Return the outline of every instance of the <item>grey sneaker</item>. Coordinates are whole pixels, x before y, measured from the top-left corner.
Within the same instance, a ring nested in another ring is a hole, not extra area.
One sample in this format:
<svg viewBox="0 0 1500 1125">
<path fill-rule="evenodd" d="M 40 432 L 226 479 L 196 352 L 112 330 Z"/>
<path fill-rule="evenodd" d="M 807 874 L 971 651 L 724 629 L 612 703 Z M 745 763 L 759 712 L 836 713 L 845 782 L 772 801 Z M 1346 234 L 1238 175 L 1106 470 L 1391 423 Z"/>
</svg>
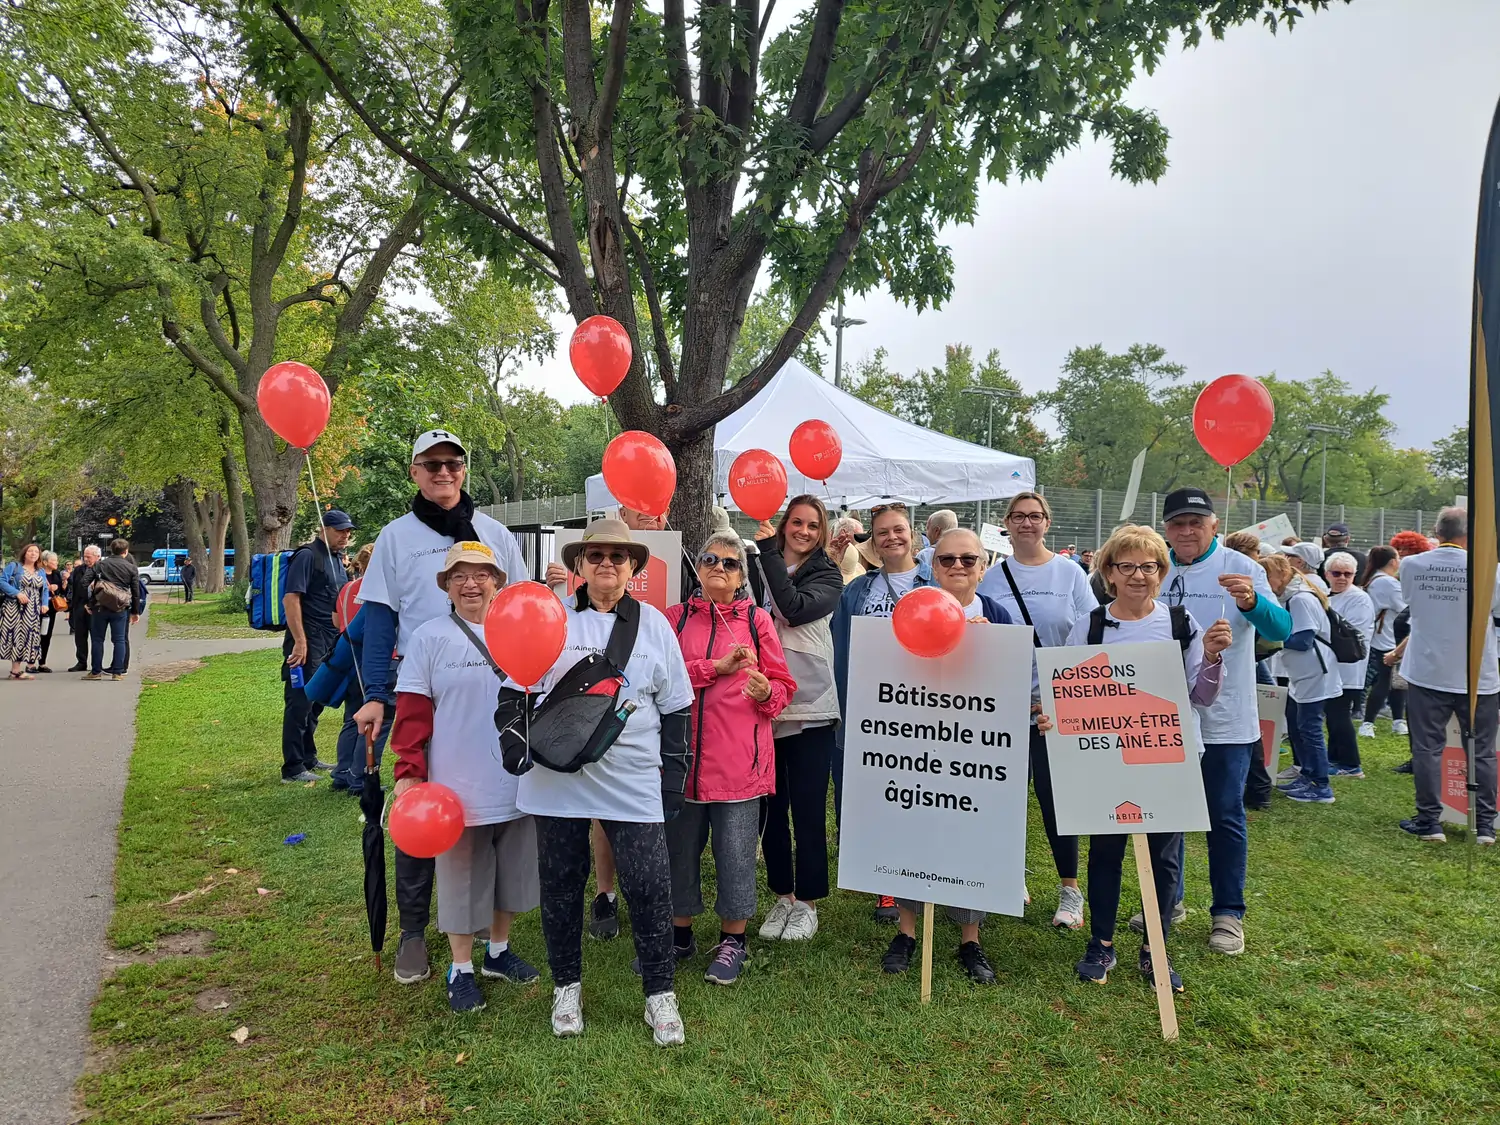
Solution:
<svg viewBox="0 0 1500 1125">
<path fill-rule="evenodd" d="M 281 784 L 304 784 L 310 782 L 316 782 L 322 780 L 319 776 L 309 771 L 304 770 L 300 773 L 291 777 L 281 777 Z"/>
<path fill-rule="evenodd" d="M 684 1029 L 674 992 L 669 991 L 646 997 L 644 1020 L 652 1028 L 655 1044 L 663 1047 L 683 1044 L 685 1039 Z"/>
<path fill-rule="evenodd" d="M 424 934 L 402 935 L 394 968 L 394 979 L 401 984 L 413 984 L 428 978 L 431 974 Z"/>
<path fill-rule="evenodd" d="M 1241 954 L 1244 950 L 1244 941 L 1242 919 L 1226 913 L 1212 916 L 1212 924 L 1208 944 L 1210 950 L 1223 955 L 1233 956 Z"/>
<path fill-rule="evenodd" d="M 1171 916 L 1171 921 L 1174 926 L 1180 923 L 1186 918 L 1187 910 L 1183 901 L 1179 901 L 1174 906 Z M 1138 912 L 1130 918 L 1128 925 L 1133 932 L 1144 934 L 1145 930 L 1144 916 L 1142 912 Z"/>
<path fill-rule="evenodd" d="M 317 758 L 310 768 L 313 770 L 327 772 L 334 770 L 336 767 Z"/>
<path fill-rule="evenodd" d="M 1079 888 L 1062 885 L 1059 889 L 1059 905 L 1052 919 L 1052 924 L 1055 928 L 1074 930 L 1081 929 L 1084 923 L 1084 898 Z"/>
<path fill-rule="evenodd" d="M 785 899 L 778 897 L 765 919 L 759 930 L 759 936 L 764 939 L 773 940 L 781 939 L 785 930 L 793 909 L 793 903 Z"/>
<path fill-rule="evenodd" d="M 1301 773 L 1300 767 L 1294 764 L 1279 771 L 1276 776 L 1276 780 L 1282 782 L 1293 781 L 1299 778 Z"/>
<path fill-rule="evenodd" d="M 732 985 L 737 981 L 747 958 L 747 951 L 742 943 L 731 940 L 726 940 L 719 943 L 713 951 L 712 958 L 704 975 L 705 981 L 711 984 L 722 985 Z"/>
</svg>

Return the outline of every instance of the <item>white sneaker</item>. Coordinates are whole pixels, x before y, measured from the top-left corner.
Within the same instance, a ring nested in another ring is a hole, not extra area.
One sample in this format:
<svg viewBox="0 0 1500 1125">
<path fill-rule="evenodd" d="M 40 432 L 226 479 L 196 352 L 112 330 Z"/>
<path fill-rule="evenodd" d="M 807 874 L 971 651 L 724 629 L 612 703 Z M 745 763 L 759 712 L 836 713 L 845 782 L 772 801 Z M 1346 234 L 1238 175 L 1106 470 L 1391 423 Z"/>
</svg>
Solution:
<svg viewBox="0 0 1500 1125">
<path fill-rule="evenodd" d="M 573 1037 L 581 1034 L 584 1026 L 581 1011 L 581 983 L 575 983 L 560 987 L 555 987 L 551 1019 L 554 1035 L 558 1037 Z"/>
<path fill-rule="evenodd" d="M 1396 735 L 1409 735 L 1409 730 L 1406 720 L 1393 720 L 1392 733 Z"/>
<path fill-rule="evenodd" d="M 1374 724 L 1369 722 L 1363 722 L 1358 729 L 1358 736 L 1364 738 L 1369 738 L 1377 736 Z"/>
<path fill-rule="evenodd" d="M 811 939 L 817 932 L 819 923 L 817 911 L 806 902 L 798 901 L 792 906 L 788 920 L 781 935 L 782 940 L 793 941 L 803 941 Z"/>
<path fill-rule="evenodd" d="M 1496 843 L 1496 836 L 1493 834 L 1478 834 L 1476 837 L 1476 844 L 1479 846 L 1494 846 Z"/>
<path fill-rule="evenodd" d="M 647 997 L 644 1018 L 647 1025 L 652 1027 L 654 1040 L 658 1046 L 682 1045 L 685 1041 L 684 1027 L 679 1013 L 675 992 L 668 991 Z"/>
<path fill-rule="evenodd" d="M 778 898 L 768 914 L 759 931 L 759 936 L 764 939 L 777 940 L 782 938 L 793 910 L 794 903 L 784 898 Z"/>
<path fill-rule="evenodd" d="M 1080 888 L 1065 886 L 1060 886 L 1060 898 L 1059 905 L 1052 919 L 1052 924 L 1055 928 L 1074 930 L 1082 928 L 1084 921 L 1084 899 Z"/>
</svg>

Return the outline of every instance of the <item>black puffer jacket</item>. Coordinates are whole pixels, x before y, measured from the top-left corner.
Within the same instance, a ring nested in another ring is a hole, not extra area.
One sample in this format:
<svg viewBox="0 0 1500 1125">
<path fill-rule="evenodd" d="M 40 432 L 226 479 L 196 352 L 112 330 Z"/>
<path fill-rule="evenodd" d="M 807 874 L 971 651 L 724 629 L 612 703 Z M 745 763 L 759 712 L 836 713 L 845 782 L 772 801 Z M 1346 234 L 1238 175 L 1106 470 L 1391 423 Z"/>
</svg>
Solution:
<svg viewBox="0 0 1500 1125">
<path fill-rule="evenodd" d="M 843 574 L 825 551 L 817 551 L 799 566 L 795 574 L 789 574 L 782 552 L 775 539 L 756 540 L 757 555 L 752 555 L 749 561 L 750 581 L 757 605 L 766 605 L 766 590 L 769 586 L 771 601 L 789 626 L 802 626 L 832 615 L 844 590 Z"/>
</svg>

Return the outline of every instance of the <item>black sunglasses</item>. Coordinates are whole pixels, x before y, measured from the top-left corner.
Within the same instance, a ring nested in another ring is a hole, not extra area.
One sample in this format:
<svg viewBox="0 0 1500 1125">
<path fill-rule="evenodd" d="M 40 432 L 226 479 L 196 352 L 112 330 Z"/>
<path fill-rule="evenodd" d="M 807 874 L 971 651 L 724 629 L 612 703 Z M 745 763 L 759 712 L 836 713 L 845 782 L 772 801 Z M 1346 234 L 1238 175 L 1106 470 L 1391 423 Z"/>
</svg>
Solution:
<svg viewBox="0 0 1500 1125">
<path fill-rule="evenodd" d="M 974 568 L 980 560 L 980 556 L 976 554 L 944 554 L 935 556 L 935 560 L 940 566 L 949 569 L 959 566 L 966 570 Z"/>
<path fill-rule="evenodd" d="M 433 459 L 414 462 L 430 474 L 435 474 L 444 469 L 451 473 L 456 474 L 464 470 L 466 463 L 464 459 Z"/>
<path fill-rule="evenodd" d="M 584 558 L 590 565 L 599 566 L 607 561 L 616 568 L 624 566 L 630 559 L 628 552 L 621 550 L 606 550 L 598 548 L 594 548 L 584 551 Z"/>
<path fill-rule="evenodd" d="M 727 557 L 717 555 L 712 552 L 704 552 L 699 558 L 698 563 L 700 567 L 711 570 L 717 567 L 722 566 L 726 573 L 735 573 L 741 571 L 741 564 L 739 558 L 731 556 Z"/>
</svg>

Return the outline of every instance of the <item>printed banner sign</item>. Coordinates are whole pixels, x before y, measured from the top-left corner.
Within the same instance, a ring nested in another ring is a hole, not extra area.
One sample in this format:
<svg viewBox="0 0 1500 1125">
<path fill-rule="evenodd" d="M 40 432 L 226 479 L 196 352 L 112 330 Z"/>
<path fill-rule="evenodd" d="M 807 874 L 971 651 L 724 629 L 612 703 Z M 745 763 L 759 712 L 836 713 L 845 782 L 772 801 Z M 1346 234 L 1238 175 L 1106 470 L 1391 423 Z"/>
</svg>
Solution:
<svg viewBox="0 0 1500 1125">
<path fill-rule="evenodd" d="M 1281 742 L 1287 731 L 1286 712 L 1287 688 L 1276 685 L 1257 684 L 1258 711 L 1264 764 L 1272 774 L 1277 773 Z"/>
<path fill-rule="evenodd" d="M 1033 652 L 1030 627 L 987 624 L 969 624 L 956 651 L 940 659 L 922 659 L 907 652 L 896 639 L 889 619 L 858 617 L 851 622 L 849 682 L 844 735 L 844 784 L 838 884 L 843 888 L 1021 917 L 1024 908 L 1030 689 L 1028 672 Z"/>
<path fill-rule="evenodd" d="M 647 567 L 633 576 L 628 587 L 633 598 L 663 610 L 680 602 L 682 544 L 681 533 L 673 531 L 637 531 L 630 534 L 632 539 L 645 545 L 651 553 Z M 561 528 L 555 534 L 554 549 L 559 557 L 563 545 L 582 539 L 583 529 Z M 577 575 L 570 575 L 566 589 L 568 595 L 573 594 L 582 582 Z"/>
<path fill-rule="evenodd" d="M 1289 517 L 1284 513 L 1240 530 L 1259 536 L 1262 543 L 1278 547 L 1287 537 L 1301 538 Z"/>
<path fill-rule="evenodd" d="M 1144 643 L 1036 649 L 1043 708 L 1054 723 L 1047 740 L 1059 834 L 1066 835 L 1208 831 L 1209 820 L 1193 730 L 1197 720 L 1188 699 L 1180 646 L 1171 640 Z"/>
</svg>

